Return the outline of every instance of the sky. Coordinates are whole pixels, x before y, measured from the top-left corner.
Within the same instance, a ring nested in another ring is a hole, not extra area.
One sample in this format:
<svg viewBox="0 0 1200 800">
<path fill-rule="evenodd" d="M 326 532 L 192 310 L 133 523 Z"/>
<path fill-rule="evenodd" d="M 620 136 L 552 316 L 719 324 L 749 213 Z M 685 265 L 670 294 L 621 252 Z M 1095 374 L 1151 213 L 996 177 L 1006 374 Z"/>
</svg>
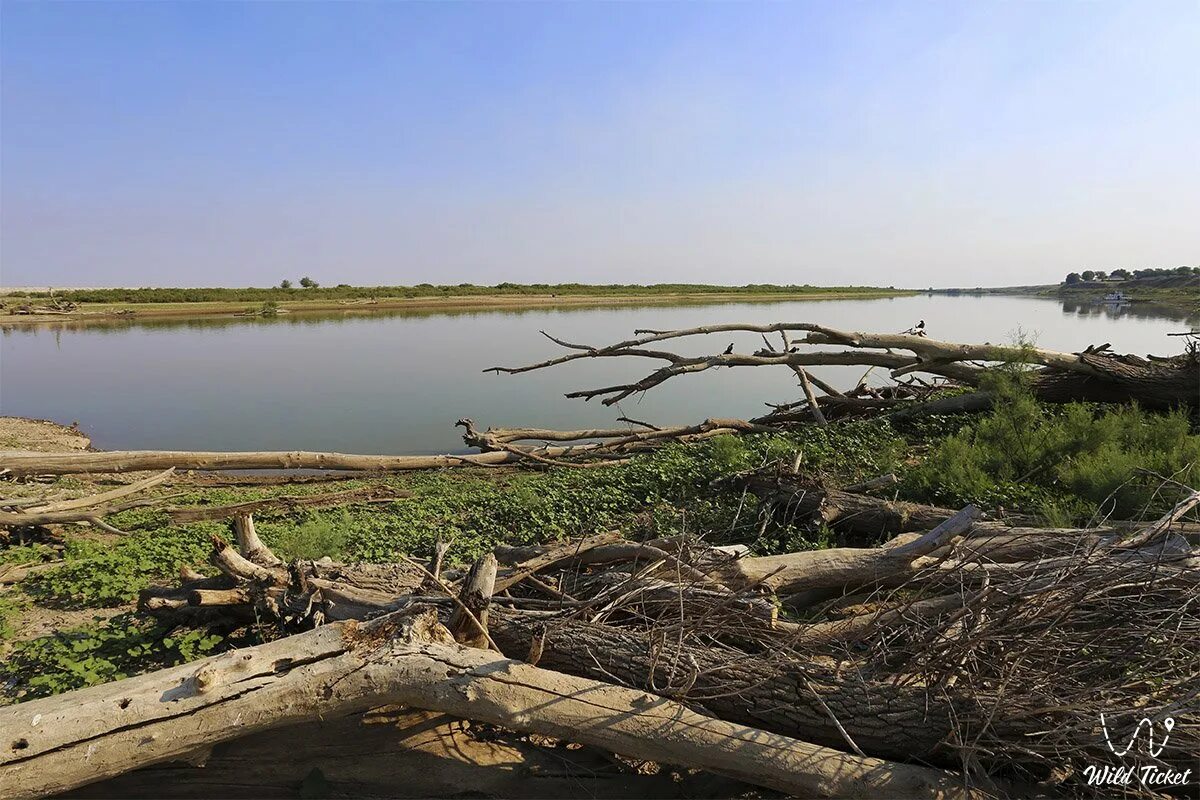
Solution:
<svg viewBox="0 0 1200 800">
<path fill-rule="evenodd" d="M 0 286 L 249 286 L 309 275 L 323 284 L 558 282 L 972 286 L 1054 282 L 1071 270 L 1200 263 L 1200 1 L 1082 2 L 445 2 L 3 2 L 0 6 Z"/>
</svg>

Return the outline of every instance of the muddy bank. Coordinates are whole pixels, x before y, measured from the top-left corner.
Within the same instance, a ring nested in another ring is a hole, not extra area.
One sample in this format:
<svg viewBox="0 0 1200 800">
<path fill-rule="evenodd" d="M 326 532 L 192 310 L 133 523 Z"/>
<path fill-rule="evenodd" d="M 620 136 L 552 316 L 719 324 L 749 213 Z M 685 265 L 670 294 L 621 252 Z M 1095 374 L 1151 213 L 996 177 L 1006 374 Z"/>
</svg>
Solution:
<svg viewBox="0 0 1200 800">
<path fill-rule="evenodd" d="M 0 417 L 0 449 L 15 449 L 42 452 L 58 452 L 81 451 L 89 449 L 91 440 L 79 430 L 78 423 L 72 426 L 66 426 L 47 420 L 30 419 L 19 417 Z"/>
</svg>

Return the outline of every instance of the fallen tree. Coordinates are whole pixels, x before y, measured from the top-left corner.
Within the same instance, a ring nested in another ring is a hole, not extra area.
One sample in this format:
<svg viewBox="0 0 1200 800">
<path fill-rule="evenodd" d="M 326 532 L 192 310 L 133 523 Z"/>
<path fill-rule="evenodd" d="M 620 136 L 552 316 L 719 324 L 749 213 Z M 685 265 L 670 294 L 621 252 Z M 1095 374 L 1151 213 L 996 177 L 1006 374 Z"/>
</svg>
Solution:
<svg viewBox="0 0 1200 800">
<path fill-rule="evenodd" d="M 102 520 L 104 516 L 126 510 L 159 504 L 163 499 L 151 499 L 123 500 L 128 496 L 145 491 L 162 483 L 172 476 L 175 468 L 168 468 L 158 474 L 101 493 L 70 499 L 24 498 L 18 499 L 0 499 L 0 530 L 81 522 L 115 533 L 123 533 Z"/>
<path fill-rule="evenodd" d="M 610 430 L 555 431 L 535 429 L 493 429 L 480 433 L 470 419 L 462 419 L 455 424 L 465 429 L 464 442 L 484 452 L 459 455 L 367 455 L 297 451 L 228 452 L 184 451 L 115 451 L 50 453 L 26 451 L 0 451 L 0 473 L 14 476 L 98 473 L 121 473 L 163 469 L 209 471 L 238 470 L 329 470 L 381 473 L 461 467 L 488 467 L 522 464 L 561 466 L 614 463 L 629 454 L 650 449 L 668 441 L 696 441 L 728 434 L 772 431 L 770 427 L 734 419 L 709 419 L 695 425 L 647 430 L 644 426 Z M 519 445 L 515 442 L 528 439 L 577 443 L 561 445 Z"/>
<path fill-rule="evenodd" d="M 839 330 L 815 324 L 782 322 L 770 324 L 733 323 L 674 330 L 637 330 L 634 338 L 603 346 L 577 344 L 542 333 L 570 353 L 529 365 L 513 367 L 495 366 L 485 371 L 514 374 L 538 370 L 581 359 L 634 357 L 668 362 L 664 366 L 633 382 L 568 392 L 567 397 L 588 400 L 599 397 L 605 405 L 615 404 L 634 394 L 647 391 L 672 378 L 722 367 L 782 366 L 796 372 L 803 385 L 809 367 L 838 365 L 885 368 L 894 379 L 924 373 L 962 386 L 979 387 L 992 367 L 1001 363 L 1033 368 L 1031 386 L 1036 396 L 1047 401 L 1137 402 L 1147 408 L 1195 407 L 1200 401 L 1200 353 L 1194 348 L 1171 358 L 1148 358 L 1110 353 L 1106 344 L 1077 353 L 1065 353 L 1024 345 L 1005 346 L 938 341 L 919 333 L 887 334 Z M 717 354 L 693 356 L 647 347 L 665 341 L 710 335 L 718 333 L 751 333 L 761 335 L 766 346 L 749 353 L 734 352 L 734 344 Z M 797 420 L 796 408 L 816 400 L 821 409 L 893 408 L 907 403 L 913 397 L 852 397 L 826 386 L 827 397 L 777 406 L 780 413 L 755 420 L 762 424 Z M 986 394 L 981 399 L 955 402 L 974 410 L 986 402 Z M 781 340 L 778 350 L 766 337 L 777 333 Z M 809 350 L 805 347 L 843 347 L 841 351 Z"/>
</svg>

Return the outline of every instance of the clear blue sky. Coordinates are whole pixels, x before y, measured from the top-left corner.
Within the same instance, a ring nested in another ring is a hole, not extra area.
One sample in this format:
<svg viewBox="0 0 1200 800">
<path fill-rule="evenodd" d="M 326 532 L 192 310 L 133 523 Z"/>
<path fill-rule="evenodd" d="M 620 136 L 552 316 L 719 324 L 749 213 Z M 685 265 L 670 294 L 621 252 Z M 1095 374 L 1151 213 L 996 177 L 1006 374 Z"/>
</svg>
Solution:
<svg viewBox="0 0 1200 800">
<path fill-rule="evenodd" d="M 2 285 L 266 285 L 307 274 L 326 284 L 527 281 L 993 285 L 1058 280 L 1068 269 L 1194 264 L 1200 261 L 1200 4 L 1197 0 L 1133 2 L 399 3 L 2 2 L 1 279 Z"/>
</svg>

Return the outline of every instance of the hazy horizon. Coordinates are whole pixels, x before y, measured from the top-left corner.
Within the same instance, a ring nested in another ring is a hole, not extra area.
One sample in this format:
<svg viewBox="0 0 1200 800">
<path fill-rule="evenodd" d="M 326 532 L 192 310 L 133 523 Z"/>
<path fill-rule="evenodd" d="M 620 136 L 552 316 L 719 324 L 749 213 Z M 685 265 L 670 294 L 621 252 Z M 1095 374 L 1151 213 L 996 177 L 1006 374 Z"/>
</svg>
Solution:
<svg viewBox="0 0 1200 800">
<path fill-rule="evenodd" d="M 1071 270 L 1196 265 L 1200 251 L 1200 69 L 1193 56 L 1200 37 L 1200 4 L 1193 0 L 1069 3 L 316 3 L 41 3 L 0 3 L 0 286 L 270 286 L 308 274 L 322 284 L 390 285 L 518 282 L 780 284 L 970 287 L 1052 283 Z"/>
</svg>

